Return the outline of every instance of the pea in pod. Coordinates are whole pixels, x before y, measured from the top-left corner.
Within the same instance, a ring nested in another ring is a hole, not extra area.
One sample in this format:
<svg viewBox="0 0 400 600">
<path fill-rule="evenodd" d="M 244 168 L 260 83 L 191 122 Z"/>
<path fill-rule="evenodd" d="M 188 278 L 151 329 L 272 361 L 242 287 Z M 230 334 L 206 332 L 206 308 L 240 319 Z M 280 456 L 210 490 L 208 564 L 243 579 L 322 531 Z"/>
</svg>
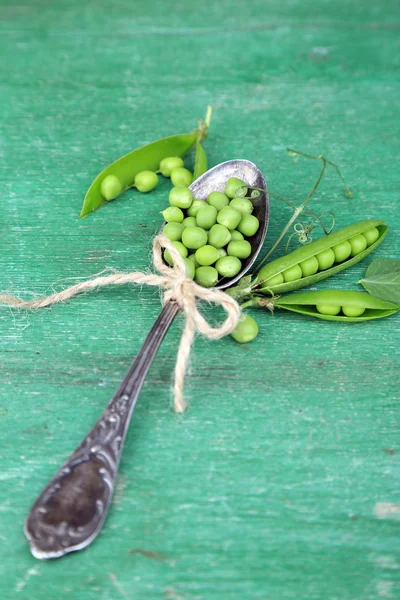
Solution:
<svg viewBox="0 0 400 600">
<path fill-rule="evenodd" d="M 266 265 L 260 270 L 254 283 L 257 284 L 257 290 L 266 293 L 280 294 L 299 289 L 316 283 L 358 263 L 375 249 L 383 240 L 387 231 L 387 227 L 382 220 L 365 220 L 339 230 L 300 248 Z"/>
<path fill-rule="evenodd" d="M 120 184 L 121 188 L 118 195 L 134 185 L 135 176 L 142 171 L 157 171 L 161 160 L 170 156 L 184 157 L 194 144 L 205 135 L 206 125 L 205 130 L 201 127 L 190 133 L 170 136 L 150 143 L 132 151 L 115 161 L 105 168 L 95 179 L 88 190 L 86 194 L 80 216 L 82 218 L 107 203 L 107 201 L 101 193 L 101 185 L 103 180 L 110 175 L 114 176 Z"/>
<path fill-rule="evenodd" d="M 400 306 L 395 304 L 378 299 L 364 292 L 347 290 L 320 290 L 322 291 L 296 293 L 288 296 L 282 296 L 274 300 L 274 306 L 304 315 L 326 320 L 346 322 L 358 322 L 382 318 L 393 314 L 400 310 Z"/>
</svg>

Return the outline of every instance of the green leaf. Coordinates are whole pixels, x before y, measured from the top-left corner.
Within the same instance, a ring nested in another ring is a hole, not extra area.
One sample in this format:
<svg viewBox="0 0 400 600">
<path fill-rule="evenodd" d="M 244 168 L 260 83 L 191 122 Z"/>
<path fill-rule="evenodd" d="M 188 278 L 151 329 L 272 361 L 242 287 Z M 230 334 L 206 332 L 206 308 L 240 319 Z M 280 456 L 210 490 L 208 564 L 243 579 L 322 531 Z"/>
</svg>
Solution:
<svg viewBox="0 0 400 600">
<path fill-rule="evenodd" d="M 389 259 L 385 258 L 376 258 L 369 266 L 366 272 L 365 278 L 359 281 L 370 294 L 376 297 L 396 304 L 400 304 L 400 260 Z"/>
</svg>

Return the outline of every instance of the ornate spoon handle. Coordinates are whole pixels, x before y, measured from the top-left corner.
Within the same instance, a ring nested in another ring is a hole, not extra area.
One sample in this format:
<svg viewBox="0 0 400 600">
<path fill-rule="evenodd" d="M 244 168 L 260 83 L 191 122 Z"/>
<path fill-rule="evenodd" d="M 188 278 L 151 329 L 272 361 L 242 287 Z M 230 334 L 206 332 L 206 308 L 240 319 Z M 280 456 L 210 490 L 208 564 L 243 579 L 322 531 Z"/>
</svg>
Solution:
<svg viewBox="0 0 400 600">
<path fill-rule="evenodd" d="M 134 408 L 146 375 L 154 357 L 168 329 L 179 309 L 176 303 L 168 302 L 163 308 L 126 376 L 110 402 L 94 426 L 75 451 L 43 490 L 29 512 L 24 530 L 34 556 L 39 559 L 56 558 L 72 551 L 81 549 L 89 545 L 99 532 L 108 513 L 124 442 Z"/>
</svg>

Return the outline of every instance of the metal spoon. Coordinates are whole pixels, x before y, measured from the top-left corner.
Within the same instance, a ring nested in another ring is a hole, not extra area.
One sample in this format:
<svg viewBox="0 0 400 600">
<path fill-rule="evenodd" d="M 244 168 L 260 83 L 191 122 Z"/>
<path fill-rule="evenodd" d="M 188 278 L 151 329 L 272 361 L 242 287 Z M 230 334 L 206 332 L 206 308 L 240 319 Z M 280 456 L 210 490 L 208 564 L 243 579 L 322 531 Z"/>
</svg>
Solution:
<svg viewBox="0 0 400 600">
<path fill-rule="evenodd" d="M 97 536 L 106 518 L 110 505 L 124 441 L 136 402 L 146 375 L 154 357 L 169 327 L 179 310 L 179 306 L 174 302 L 168 302 L 163 308 L 126 376 L 106 408 L 91 430 L 78 447 L 43 490 L 27 515 L 24 531 L 34 557 L 41 559 L 56 558 L 85 547 Z M 206 172 L 191 185 L 194 197 L 204 199 L 213 191 L 223 191 L 227 178 L 236 177 L 243 180 L 250 186 L 267 189 L 261 172 L 252 162 L 245 160 L 232 160 L 220 164 Z M 259 231 L 249 240 L 252 245 L 253 252 L 243 263 L 243 269 L 235 278 L 223 279 L 216 287 L 223 289 L 234 284 L 251 268 L 263 244 L 269 220 L 269 200 L 267 192 L 254 199 L 254 214 L 260 221 Z"/>
</svg>

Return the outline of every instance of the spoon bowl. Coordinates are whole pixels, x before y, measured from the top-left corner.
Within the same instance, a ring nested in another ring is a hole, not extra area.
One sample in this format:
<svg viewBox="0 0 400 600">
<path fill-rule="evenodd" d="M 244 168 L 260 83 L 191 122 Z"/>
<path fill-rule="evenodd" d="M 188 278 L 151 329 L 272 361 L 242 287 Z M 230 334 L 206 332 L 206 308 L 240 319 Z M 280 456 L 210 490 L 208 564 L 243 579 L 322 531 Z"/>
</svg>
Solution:
<svg viewBox="0 0 400 600">
<path fill-rule="evenodd" d="M 259 220 L 260 224 L 259 228 L 255 235 L 247 239 L 250 243 L 252 247 L 252 254 L 246 259 L 242 259 L 242 269 L 234 278 L 222 278 L 215 287 L 219 289 L 224 289 L 233 285 L 239 281 L 250 269 L 254 263 L 261 249 L 265 239 L 268 227 L 270 206 L 266 183 L 264 178 L 260 170 L 253 162 L 243 159 L 235 159 L 221 163 L 210 169 L 205 173 L 194 181 L 189 187 L 192 190 L 194 198 L 206 200 L 207 196 L 214 191 L 224 192 L 226 182 L 230 178 L 237 178 L 242 180 L 250 187 L 255 187 L 265 189 L 266 193 L 260 193 L 257 197 L 251 198 L 254 207 L 253 214 Z M 250 197 L 248 193 L 246 197 Z"/>
</svg>

